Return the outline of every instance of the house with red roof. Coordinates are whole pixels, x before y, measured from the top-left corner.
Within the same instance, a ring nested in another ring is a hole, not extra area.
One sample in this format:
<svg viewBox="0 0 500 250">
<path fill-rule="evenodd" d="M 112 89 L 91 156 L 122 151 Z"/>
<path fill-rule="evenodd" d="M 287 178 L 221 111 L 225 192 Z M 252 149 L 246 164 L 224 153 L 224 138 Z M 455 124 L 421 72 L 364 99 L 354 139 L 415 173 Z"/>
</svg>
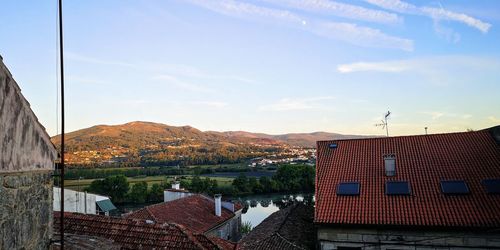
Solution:
<svg viewBox="0 0 500 250">
<path fill-rule="evenodd" d="M 471 132 L 328 141 L 318 141 L 317 149 L 316 184 L 315 188 L 316 202 L 314 221 L 317 227 L 318 245 L 320 249 L 500 249 L 500 126 Z"/>
<path fill-rule="evenodd" d="M 233 243 L 219 238 L 193 232 L 183 226 L 172 223 L 151 223 L 138 219 L 131 219 L 96 215 L 65 212 L 64 217 L 65 243 L 66 248 L 71 249 L 201 249 L 215 249 L 228 250 L 235 249 L 236 245 Z M 54 213 L 54 231 L 58 232 L 60 225 L 59 213 Z M 52 249 L 60 249 L 59 244 L 53 244 Z"/>
<path fill-rule="evenodd" d="M 125 215 L 123 217 L 138 219 L 154 223 L 173 223 L 181 225 L 196 233 L 217 237 L 235 242 L 239 240 L 241 236 L 240 234 L 242 206 L 231 202 L 223 201 L 220 195 L 215 195 L 213 198 L 200 194 L 187 193 L 181 192 L 185 195 L 174 200 L 170 199 L 162 203 L 151 205 Z M 180 191 L 178 185 L 174 184 L 169 192 Z M 165 195 L 165 197 L 174 197 Z"/>
</svg>

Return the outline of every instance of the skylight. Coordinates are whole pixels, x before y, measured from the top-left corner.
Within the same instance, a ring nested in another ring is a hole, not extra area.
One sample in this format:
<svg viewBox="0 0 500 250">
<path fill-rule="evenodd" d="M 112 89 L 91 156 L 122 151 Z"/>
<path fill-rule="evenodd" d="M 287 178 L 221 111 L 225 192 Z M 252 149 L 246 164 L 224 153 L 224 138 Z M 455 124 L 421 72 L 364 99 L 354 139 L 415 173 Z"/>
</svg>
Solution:
<svg viewBox="0 0 500 250">
<path fill-rule="evenodd" d="M 405 181 L 387 181 L 386 184 L 386 194 L 389 195 L 410 195 L 411 191 L 409 182 Z"/>
<path fill-rule="evenodd" d="M 470 192 L 468 187 L 464 180 L 456 180 L 454 181 L 441 181 L 441 188 L 443 193 L 445 194 L 452 195 L 469 194 Z"/>
<path fill-rule="evenodd" d="M 338 184 L 337 189 L 337 195 L 353 196 L 361 194 L 360 193 L 360 183 L 358 182 L 346 182 Z"/>
<path fill-rule="evenodd" d="M 500 194 L 500 179 L 485 179 L 487 180 L 483 180 L 482 183 L 485 187 L 488 194 Z"/>
</svg>

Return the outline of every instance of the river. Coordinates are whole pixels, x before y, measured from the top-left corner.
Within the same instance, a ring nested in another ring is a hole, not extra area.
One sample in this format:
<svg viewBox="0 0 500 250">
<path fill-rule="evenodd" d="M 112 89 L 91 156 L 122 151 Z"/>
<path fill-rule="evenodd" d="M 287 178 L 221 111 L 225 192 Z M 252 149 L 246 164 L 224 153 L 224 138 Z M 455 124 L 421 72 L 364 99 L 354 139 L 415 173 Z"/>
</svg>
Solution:
<svg viewBox="0 0 500 250">
<path fill-rule="evenodd" d="M 244 205 L 242 213 L 242 223 L 249 221 L 253 228 L 262 222 L 266 218 L 273 213 L 293 202 L 302 202 L 310 204 L 315 201 L 312 193 L 298 193 L 296 194 L 273 194 L 253 195 L 249 195 L 231 199 L 236 202 L 237 201 Z M 123 213 L 131 212 L 153 204 L 130 204 L 128 205 L 119 205 L 117 206 L 120 211 L 114 215 L 118 216 Z"/>
</svg>

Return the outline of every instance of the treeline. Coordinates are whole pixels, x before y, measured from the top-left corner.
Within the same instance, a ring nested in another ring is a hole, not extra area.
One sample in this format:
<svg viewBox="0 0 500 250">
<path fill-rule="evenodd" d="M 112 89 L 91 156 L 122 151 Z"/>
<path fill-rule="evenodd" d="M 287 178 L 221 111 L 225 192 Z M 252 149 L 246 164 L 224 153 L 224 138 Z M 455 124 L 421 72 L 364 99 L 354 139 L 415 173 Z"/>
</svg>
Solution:
<svg viewBox="0 0 500 250">
<path fill-rule="evenodd" d="M 203 193 L 211 195 L 218 193 L 227 196 L 234 196 L 252 194 L 283 192 L 312 192 L 314 188 L 315 171 L 314 167 L 306 165 L 281 165 L 278 169 L 275 175 L 272 177 L 263 176 L 259 178 L 251 177 L 247 177 L 243 174 L 234 179 L 231 185 L 220 186 L 216 180 L 207 177 L 203 178 L 197 175 L 193 176 L 190 180 L 184 177 L 179 178 L 181 187 L 195 193 Z M 113 202 L 118 203 L 134 203 L 157 202 L 163 201 L 163 190 L 167 189 L 171 187 L 171 182 L 164 181 L 160 184 L 156 183 L 149 188 L 146 182 L 141 182 L 134 184 L 131 188 L 125 175 L 117 175 L 115 176 L 109 176 L 104 179 L 93 181 L 86 191 L 93 193 L 110 196 Z"/>
<path fill-rule="evenodd" d="M 230 186 L 218 186 L 216 181 L 211 180 L 208 178 L 202 179 L 198 176 L 193 177 L 191 181 L 185 180 L 181 181 L 181 186 L 194 192 L 211 194 L 220 193 L 224 195 L 233 196 L 253 194 L 284 192 L 310 192 L 314 191 L 315 170 L 314 167 L 306 165 L 281 165 L 278 169 L 275 175 L 272 177 L 263 176 L 259 178 L 253 177 L 248 177 L 242 173 L 236 178 L 235 178 Z"/>
<path fill-rule="evenodd" d="M 117 175 L 123 175 L 127 177 L 148 176 L 177 175 L 197 175 L 210 174 L 220 172 L 246 172 L 251 170 L 249 168 L 233 167 L 221 167 L 215 168 L 215 165 L 214 168 L 195 167 L 191 169 L 171 167 L 147 167 L 115 169 L 108 169 L 104 168 L 100 169 L 95 169 L 77 168 L 67 169 L 65 173 L 65 179 L 71 180 L 84 179 L 100 179 Z"/>
<path fill-rule="evenodd" d="M 101 180 L 97 180 L 93 181 L 86 191 L 93 193 L 109 196 L 114 203 L 134 203 L 157 202 L 163 201 L 163 190 L 169 187 L 170 184 L 166 182 L 162 182 L 161 184 L 155 183 L 149 189 L 147 182 L 143 181 L 135 184 L 131 186 L 124 175 L 117 175 L 115 176 L 111 176 Z"/>
</svg>

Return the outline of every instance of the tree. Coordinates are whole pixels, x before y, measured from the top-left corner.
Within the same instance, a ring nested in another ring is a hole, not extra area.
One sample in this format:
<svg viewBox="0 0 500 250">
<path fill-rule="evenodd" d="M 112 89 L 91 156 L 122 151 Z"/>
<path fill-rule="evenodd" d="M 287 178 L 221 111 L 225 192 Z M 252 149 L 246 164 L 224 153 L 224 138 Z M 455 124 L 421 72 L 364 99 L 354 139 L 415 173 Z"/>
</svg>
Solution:
<svg viewBox="0 0 500 250">
<path fill-rule="evenodd" d="M 143 203 L 145 202 L 148 195 L 148 186 L 147 182 L 144 181 L 134 184 L 129 195 L 131 201 L 135 203 Z"/>
<path fill-rule="evenodd" d="M 148 193 L 148 201 L 150 202 L 154 202 L 163 201 L 163 192 L 164 190 L 160 184 L 155 183 L 155 184 L 152 185 L 150 190 Z"/>
<path fill-rule="evenodd" d="M 232 181 L 234 182 L 232 183 L 236 190 L 241 193 L 249 193 L 250 191 L 249 183 L 248 182 L 248 178 L 242 173 L 240 173 L 240 175 Z"/>
<path fill-rule="evenodd" d="M 97 180 L 93 181 L 88 189 L 89 192 L 110 196 L 112 201 L 116 203 L 120 203 L 124 202 L 126 195 L 129 190 L 129 184 L 126 177 L 123 175 L 113 176 L 107 177 L 102 180 Z"/>
</svg>

